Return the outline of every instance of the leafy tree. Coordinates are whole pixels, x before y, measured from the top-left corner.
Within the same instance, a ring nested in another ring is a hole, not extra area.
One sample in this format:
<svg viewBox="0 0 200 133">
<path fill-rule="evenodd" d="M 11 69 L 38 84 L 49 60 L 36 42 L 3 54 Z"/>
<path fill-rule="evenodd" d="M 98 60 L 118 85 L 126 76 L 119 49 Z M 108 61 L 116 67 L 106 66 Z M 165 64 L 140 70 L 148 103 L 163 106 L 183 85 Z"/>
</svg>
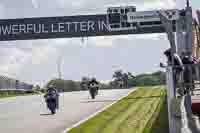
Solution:
<svg viewBox="0 0 200 133">
<path fill-rule="evenodd" d="M 129 83 L 128 85 L 129 81 L 129 79 L 130 79 L 134 77 L 130 72 L 126 73 L 122 73 L 124 72 L 122 70 L 119 70 L 115 71 L 113 75 L 114 81 L 111 83 L 113 87 L 118 87 L 123 88 L 121 87 L 125 88 L 129 87 Z"/>
<path fill-rule="evenodd" d="M 118 70 L 114 72 L 113 77 L 113 78 L 117 80 L 121 80 L 123 76 L 123 74 L 122 70 Z"/>
<path fill-rule="evenodd" d="M 165 84 L 165 73 L 161 71 L 158 71 L 151 74 L 142 74 L 135 76 L 133 76 L 131 72 L 125 73 L 122 72 L 122 70 L 115 71 L 113 75 L 114 81 L 109 84 L 113 87 L 111 88 L 118 88 L 119 84 L 118 82 L 121 81 L 123 81 L 123 84 L 125 88 L 136 86 L 154 85 L 161 85 Z"/>
<path fill-rule="evenodd" d="M 36 91 L 40 91 L 41 89 L 39 85 L 36 85 L 35 88 Z"/>
<path fill-rule="evenodd" d="M 82 77 L 81 84 L 80 82 L 81 90 L 87 90 L 88 86 L 88 83 L 90 79 L 87 77 Z"/>
<path fill-rule="evenodd" d="M 160 85 L 165 84 L 165 73 L 160 71 L 150 74 L 145 74 L 137 75 L 135 79 L 135 85 L 138 85 L 136 86 L 141 85 Z"/>
<path fill-rule="evenodd" d="M 122 78 L 123 84 L 126 89 L 128 87 L 128 83 L 129 77 L 127 73 L 123 73 Z"/>
<path fill-rule="evenodd" d="M 58 89 L 60 91 L 65 91 L 66 92 L 73 91 L 77 91 L 81 90 L 80 83 L 81 82 L 78 82 L 70 80 L 64 80 L 58 79 L 54 79 L 50 81 L 49 81 L 46 86 L 47 88 L 50 84 L 55 86 L 57 90 Z"/>
<path fill-rule="evenodd" d="M 128 72 L 128 76 L 130 80 L 131 79 L 135 78 L 135 76 L 133 76 L 131 72 Z"/>
</svg>

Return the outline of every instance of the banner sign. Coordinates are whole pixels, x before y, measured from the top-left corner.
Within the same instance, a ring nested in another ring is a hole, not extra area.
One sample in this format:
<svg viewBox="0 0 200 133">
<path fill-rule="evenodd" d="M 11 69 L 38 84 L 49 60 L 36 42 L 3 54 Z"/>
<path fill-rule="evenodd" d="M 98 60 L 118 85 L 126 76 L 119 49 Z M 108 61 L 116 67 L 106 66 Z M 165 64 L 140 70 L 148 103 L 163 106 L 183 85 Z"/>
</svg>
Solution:
<svg viewBox="0 0 200 133">
<path fill-rule="evenodd" d="M 107 23 L 107 17 L 106 13 L 101 15 L 86 15 L 74 16 L 52 17 L 35 18 L 13 19 L 8 19 L 0 20 L 0 41 L 17 40 L 26 40 L 39 39 L 60 38 L 85 37 L 90 36 L 100 36 L 113 35 L 134 34 L 156 33 L 160 33 L 164 32 L 164 28 L 160 26 L 142 28 L 138 29 L 121 31 L 109 31 L 109 29 Z M 157 19 L 156 17 L 154 18 L 146 16 L 147 18 L 151 18 L 151 20 Z M 141 20 L 140 18 L 137 20 Z"/>
</svg>

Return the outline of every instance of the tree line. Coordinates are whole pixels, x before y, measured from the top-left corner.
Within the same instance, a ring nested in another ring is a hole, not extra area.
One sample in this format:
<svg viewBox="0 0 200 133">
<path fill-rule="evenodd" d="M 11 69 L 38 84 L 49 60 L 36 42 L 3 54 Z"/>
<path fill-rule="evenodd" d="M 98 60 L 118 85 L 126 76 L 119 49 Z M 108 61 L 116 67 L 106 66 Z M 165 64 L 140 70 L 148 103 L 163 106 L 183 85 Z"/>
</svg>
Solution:
<svg viewBox="0 0 200 133">
<path fill-rule="evenodd" d="M 100 89 L 117 89 L 128 88 L 136 86 L 149 86 L 160 85 L 164 85 L 165 83 L 165 72 L 159 71 L 149 74 L 140 74 L 135 76 L 130 72 L 123 72 L 122 70 L 118 70 L 114 72 L 112 76 L 112 80 L 108 83 L 107 84 L 103 83 L 100 83 Z M 60 79 L 53 79 L 48 82 L 45 86 L 46 89 L 50 84 L 56 86 L 56 88 L 60 91 L 68 92 L 72 91 L 76 91 L 87 90 L 87 83 L 89 82 L 90 78 L 88 77 L 82 77 L 81 81 L 66 80 Z M 39 85 L 38 87 L 37 85 L 37 89 L 40 89 Z"/>
<path fill-rule="evenodd" d="M 130 72 L 123 72 L 122 70 L 118 70 L 114 72 L 113 77 L 113 82 L 112 80 L 109 84 L 110 88 L 128 88 L 136 86 L 149 86 L 160 85 L 164 85 L 165 83 L 165 72 L 159 71 L 153 73 L 147 74 L 140 74 L 135 76 Z"/>
</svg>

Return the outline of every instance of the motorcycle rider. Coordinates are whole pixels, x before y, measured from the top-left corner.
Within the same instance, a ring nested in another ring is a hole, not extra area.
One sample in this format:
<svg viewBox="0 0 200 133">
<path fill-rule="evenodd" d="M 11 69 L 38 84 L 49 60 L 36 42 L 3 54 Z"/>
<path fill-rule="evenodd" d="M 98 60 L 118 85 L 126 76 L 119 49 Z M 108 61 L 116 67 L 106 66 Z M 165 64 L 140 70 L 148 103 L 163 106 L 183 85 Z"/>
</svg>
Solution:
<svg viewBox="0 0 200 133">
<path fill-rule="evenodd" d="M 184 70 L 183 65 L 183 63 L 180 57 L 177 53 L 172 54 L 172 49 L 170 48 L 168 49 L 164 52 L 164 53 L 168 60 L 168 65 L 171 66 L 173 61 L 174 61 L 174 68 L 173 66 L 174 70 L 175 78 L 176 83 L 179 81 L 181 72 Z"/>
<path fill-rule="evenodd" d="M 191 57 L 193 56 L 188 56 L 185 51 L 184 53 L 183 51 L 182 56 L 182 61 L 184 65 L 184 69 L 185 68 L 183 73 L 183 77 L 185 90 L 185 94 L 190 92 L 194 92 L 192 91 L 194 88 L 194 76 L 192 75 L 195 75 L 195 68 L 193 64 L 195 64 L 195 62 L 193 58 Z"/>
<path fill-rule="evenodd" d="M 168 66 L 173 66 L 173 72 L 174 82 L 173 80 L 174 84 L 174 93 L 175 95 L 177 90 L 179 94 L 182 95 L 183 95 L 183 90 L 179 83 L 181 82 L 181 74 L 184 70 L 183 63 L 180 57 L 177 53 L 173 53 L 172 55 L 172 49 L 171 48 L 167 49 L 164 53 L 164 54 L 167 58 Z M 178 87 L 178 91 L 177 89 Z"/>
<path fill-rule="evenodd" d="M 49 85 L 47 89 L 47 92 L 44 96 L 44 97 L 47 103 L 48 101 L 47 102 L 48 98 L 46 97 L 50 96 L 50 97 L 54 95 L 55 93 L 56 98 L 55 96 L 56 100 L 56 107 L 58 110 L 59 106 L 59 94 L 57 90 L 53 85 Z"/>
<path fill-rule="evenodd" d="M 95 79 L 97 78 L 92 78 L 88 83 L 88 88 L 90 92 L 90 93 L 95 92 L 96 94 L 95 95 L 99 94 L 98 93 L 99 87 L 99 82 Z"/>
</svg>

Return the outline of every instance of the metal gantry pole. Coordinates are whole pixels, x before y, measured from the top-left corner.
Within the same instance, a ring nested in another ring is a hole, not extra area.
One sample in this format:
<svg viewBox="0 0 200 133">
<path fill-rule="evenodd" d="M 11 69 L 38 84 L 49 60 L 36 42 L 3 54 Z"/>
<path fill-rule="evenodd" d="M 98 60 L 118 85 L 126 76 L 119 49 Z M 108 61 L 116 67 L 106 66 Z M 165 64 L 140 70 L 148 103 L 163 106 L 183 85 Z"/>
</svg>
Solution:
<svg viewBox="0 0 200 133">
<path fill-rule="evenodd" d="M 62 60 L 62 56 L 60 55 L 57 60 L 57 66 L 58 78 L 61 79 L 62 78 L 61 65 Z"/>
<path fill-rule="evenodd" d="M 63 81 L 62 80 L 62 76 L 61 65 L 63 58 L 61 54 L 58 58 L 57 63 L 58 79 L 61 80 L 61 84 L 63 82 L 63 86 L 62 87 L 64 88 L 59 88 L 61 92 L 63 90 L 64 91 L 65 84 L 63 79 Z M 63 103 L 63 110 L 64 108 L 64 101 L 65 101 L 64 97 L 64 92 L 61 93 L 63 93 L 62 95 L 63 99 L 62 97 Z M 62 105 L 60 103 L 60 102 L 58 104 Z M 58 107 L 61 108 L 61 106 Z"/>
<path fill-rule="evenodd" d="M 176 93 L 175 80 L 173 67 L 174 65 L 174 58 L 173 54 L 176 53 L 176 45 L 174 32 L 173 25 L 172 21 L 168 20 L 162 13 L 162 11 L 159 11 L 158 13 L 159 15 L 164 28 L 165 28 L 169 42 L 170 42 L 171 49 L 172 65 L 167 67 L 166 70 L 167 93 L 168 109 L 168 115 L 169 129 L 169 133 L 176 133 L 176 128 L 177 130 L 175 119 L 174 121 L 173 113 L 171 108 L 172 100 L 176 97 Z"/>
<path fill-rule="evenodd" d="M 181 55 L 184 51 L 185 53 L 186 43 L 186 38 L 185 40 L 186 34 L 186 30 L 185 21 L 185 17 L 181 16 L 180 17 L 176 22 L 176 36 L 177 50 L 178 55 Z"/>
<path fill-rule="evenodd" d="M 167 34 L 168 39 L 170 43 L 171 50 L 172 66 L 172 71 L 175 71 L 173 70 L 174 68 L 174 56 L 173 56 L 176 52 L 177 54 L 177 48 L 175 38 L 174 30 L 174 26 L 172 22 L 172 20 L 167 20 L 169 19 L 165 16 L 164 16 L 163 12 L 164 13 L 163 11 L 158 11 L 158 15 L 159 15 L 164 28 L 165 28 L 165 30 Z M 176 92 L 175 85 L 174 83 L 174 88 L 171 89 L 175 92 L 173 93 L 175 98 L 176 94 Z M 173 73 L 172 73 L 173 75 L 175 74 Z"/>
<path fill-rule="evenodd" d="M 189 3 L 189 0 L 187 0 L 186 13 L 186 17 L 185 15 L 186 19 L 186 54 L 190 57 L 192 56 L 192 52 L 193 36 L 193 26 L 192 28 L 193 21 L 192 12 L 192 8 Z M 191 108 L 192 105 L 191 100 L 191 96 L 189 93 L 186 97 L 186 104 L 185 102 L 186 109 L 188 113 L 189 116 L 190 114 L 190 117 L 192 113 Z M 192 80 L 192 74 L 187 75 L 189 76 L 190 81 L 193 81 Z M 189 82 L 191 83 L 193 82 Z"/>
<path fill-rule="evenodd" d="M 168 117 L 169 129 L 169 133 L 175 133 L 174 130 L 176 129 L 175 124 L 175 123 L 174 119 L 172 115 L 173 115 L 171 109 L 171 104 L 175 94 L 174 95 L 174 91 L 171 90 L 174 88 L 173 70 L 172 67 L 167 67 L 166 70 L 166 74 L 167 90 L 167 94 L 168 110 Z"/>
<path fill-rule="evenodd" d="M 159 13 L 161 20 L 162 23 L 166 31 L 168 38 L 170 42 L 170 45 L 172 49 L 172 54 L 176 53 L 176 44 L 178 48 L 177 50 L 179 55 L 184 51 L 187 56 L 188 54 L 189 58 L 192 54 L 192 48 L 193 40 L 192 35 L 193 37 L 192 26 L 192 20 L 193 22 L 192 15 L 192 9 L 189 5 L 189 1 L 187 0 L 187 5 L 185 10 L 183 10 L 185 14 L 186 15 L 181 16 L 177 19 L 176 26 L 176 43 L 175 40 L 173 28 L 173 25 L 166 17 L 161 14 L 163 13 Z M 181 132 L 177 129 L 182 127 L 181 126 L 180 124 L 180 127 L 176 127 L 178 123 L 172 115 L 173 115 L 173 113 L 171 109 L 172 99 L 174 99 L 176 96 L 176 91 L 174 91 L 176 87 L 174 83 L 174 78 L 173 63 L 175 62 L 172 62 L 172 67 L 168 66 L 168 67 L 166 70 L 167 87 L 168 101 L 168 105 L 169 125 L 169 129 L 170 133 L 177 133 Z M 185 105 L 187 110 L 190 110 L 191 106 L 191 96 L 187 97 L 187 105 Z M 189 78 L 192 78 L 191 74 Z"/>
<path fill-rule="evenodd" d="M 186 14 L 185 18 L 186 17 L 185 21 L 186 19 L 186 49 L 188 56 L 191 56 L 192 55 L 192 51 L 193 37 L 192 38 L 193 34 L 193 29 L 192 25 L 193 23 L 192 12 L 192 8 L 189 4 L 189 0 L 187 0 Z"/>
</svg>

